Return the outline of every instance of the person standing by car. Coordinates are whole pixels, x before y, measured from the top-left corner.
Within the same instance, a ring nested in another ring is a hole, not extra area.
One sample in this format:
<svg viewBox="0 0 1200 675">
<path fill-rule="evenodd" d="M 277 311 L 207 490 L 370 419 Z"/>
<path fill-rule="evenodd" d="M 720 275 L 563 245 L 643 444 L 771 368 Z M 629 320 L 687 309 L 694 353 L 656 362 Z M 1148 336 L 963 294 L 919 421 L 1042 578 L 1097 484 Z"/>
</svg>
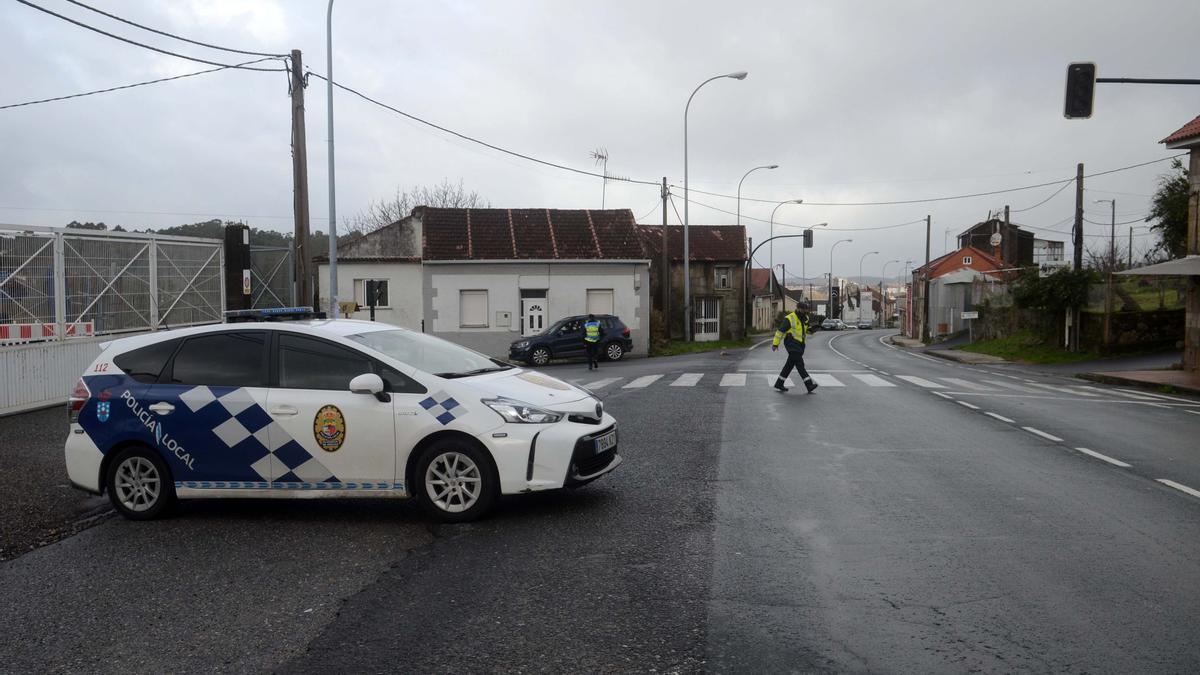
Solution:
<svg viewBox="0 0 1200 675">
<path fill-rule="evenodd" d="M 588 358 L 589 370 L 598 369 L 598 362 L 600 351 L 600 344 L 604 336 L 602 323 L 592 314 L 589 314 L 584 324 L 583 338 Z"/>
<path fill-rule="evenodd" d="M 811 332 L 806 305 L 798 305 L 796 309 L 786 315 L 779 325 L 773 339 L 772 351 L 776 351 L 782 341 L 789 356 L 774 386 L 778 390 L 782 392 L 788 392 L 785 381 L 794 367 L 801 377 L 802 377 L 808 392 L 812 393 L 818 386 L 812 379 L 804 367 L 803 357 L 806 341 L 806 334 Z"/>
</svg>

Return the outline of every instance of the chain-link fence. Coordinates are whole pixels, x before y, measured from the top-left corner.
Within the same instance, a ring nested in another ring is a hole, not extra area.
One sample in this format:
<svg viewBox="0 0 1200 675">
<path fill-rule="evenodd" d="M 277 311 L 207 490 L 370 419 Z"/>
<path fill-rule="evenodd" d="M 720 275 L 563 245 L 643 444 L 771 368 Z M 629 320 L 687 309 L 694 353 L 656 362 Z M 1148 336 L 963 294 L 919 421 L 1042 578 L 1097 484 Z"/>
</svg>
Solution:
<svg viewBox="0 0 1200 675">
<path fill-rule="evenodd" d="M 1108 311 L 1110 307 L 1112 312 L 1141 312 L 1180 309 L 1185 307 L 1186 277 L 1113 275 L 1110 281 L 1094 283 L 1089 286 L 1088 301 L 1085 311 L 1098 312 Z M 1111 304 L 1108 302 L 1111 293 Z"/>
<path fill-rule="evenodd" d="M 254 309 L 295 306 L 295 286 L 293 278 L 294 266 L 292 262 L 293 250 L 289 247 L 250 246 L 250 255 L 253 293 L 250 307 Z"/>
</svg>

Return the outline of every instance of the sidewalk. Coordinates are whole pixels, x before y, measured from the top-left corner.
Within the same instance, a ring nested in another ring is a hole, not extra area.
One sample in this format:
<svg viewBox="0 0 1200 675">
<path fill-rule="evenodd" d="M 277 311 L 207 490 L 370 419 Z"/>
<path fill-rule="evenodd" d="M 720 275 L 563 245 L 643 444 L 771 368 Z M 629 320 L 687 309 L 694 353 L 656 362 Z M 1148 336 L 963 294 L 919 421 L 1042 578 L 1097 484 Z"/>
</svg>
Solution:
<svg viewBox="0 0 1200 675">
<path fill-rule="evenodd" d="M 894 344 L 901 347 L 920 350 L 924 354 L 958 362 L 973 364 L 994 364 L 1003 363 L 1040 372 L 1104 383 L 1153 389 L 1170 387 L 1181 392 L 1200 394 L 1200 372 L 1171 369 L 1172 364 L 1177 365 L 1181 360 L 1181 353 L 1174 351 L 1092 361 L 1050 365 L 1018 364 L 993 356 L 948 349 L 927 348 L 919 340 L 893 335 L 888 339 Z"/>
</svg>

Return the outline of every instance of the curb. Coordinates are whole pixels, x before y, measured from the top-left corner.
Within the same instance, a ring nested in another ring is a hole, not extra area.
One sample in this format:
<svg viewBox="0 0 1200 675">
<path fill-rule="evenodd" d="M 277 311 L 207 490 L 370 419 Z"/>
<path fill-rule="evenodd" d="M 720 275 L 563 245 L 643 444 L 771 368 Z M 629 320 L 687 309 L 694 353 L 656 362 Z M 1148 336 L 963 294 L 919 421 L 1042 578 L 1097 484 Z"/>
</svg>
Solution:
<svg viewBox="0 0 1200 675">
<path fill-rule="evenodd" d="M 1169 387 L 1182 393 L 1200 395 L 1200 388 L 1192 387 L 1185 385 L 1146 382 L 1146 381 L 1124 377 L 1107 373 L 1076 373 L 1074 378 L 1100 383 L 1135 387 L 1152 391 L 1158 391 L 1163 387 Z"/>
<path fill-rule="evenodd" d="M 975 365 L 996 364 L 1008 364 L 1013 362 L 1001 358 L 988 355 L 982 355 L 972 354 L 969 356 L 965 356 L 956 351 L 941 349 L 926 349 L 921 353 L 950 361 Z"/>
</svg>

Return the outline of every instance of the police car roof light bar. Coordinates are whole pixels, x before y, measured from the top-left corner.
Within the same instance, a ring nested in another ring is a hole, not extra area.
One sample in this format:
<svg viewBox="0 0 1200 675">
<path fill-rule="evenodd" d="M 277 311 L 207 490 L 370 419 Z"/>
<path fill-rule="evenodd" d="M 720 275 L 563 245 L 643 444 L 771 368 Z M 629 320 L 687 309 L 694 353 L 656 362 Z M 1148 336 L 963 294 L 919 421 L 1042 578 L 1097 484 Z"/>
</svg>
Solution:
<svg viewBox="0 0 1200 675">
<path fill-rule="evenodd" d="M 301 307 L 288 307 L 234 310 L 224 311 L 225 321 L 229 323 L 251 321 L 274 321 L 289 320 L 322 319 L 326 318 L 325 312 L 316 312 L 312 307 L 305 306 Z"/>
</svg>

